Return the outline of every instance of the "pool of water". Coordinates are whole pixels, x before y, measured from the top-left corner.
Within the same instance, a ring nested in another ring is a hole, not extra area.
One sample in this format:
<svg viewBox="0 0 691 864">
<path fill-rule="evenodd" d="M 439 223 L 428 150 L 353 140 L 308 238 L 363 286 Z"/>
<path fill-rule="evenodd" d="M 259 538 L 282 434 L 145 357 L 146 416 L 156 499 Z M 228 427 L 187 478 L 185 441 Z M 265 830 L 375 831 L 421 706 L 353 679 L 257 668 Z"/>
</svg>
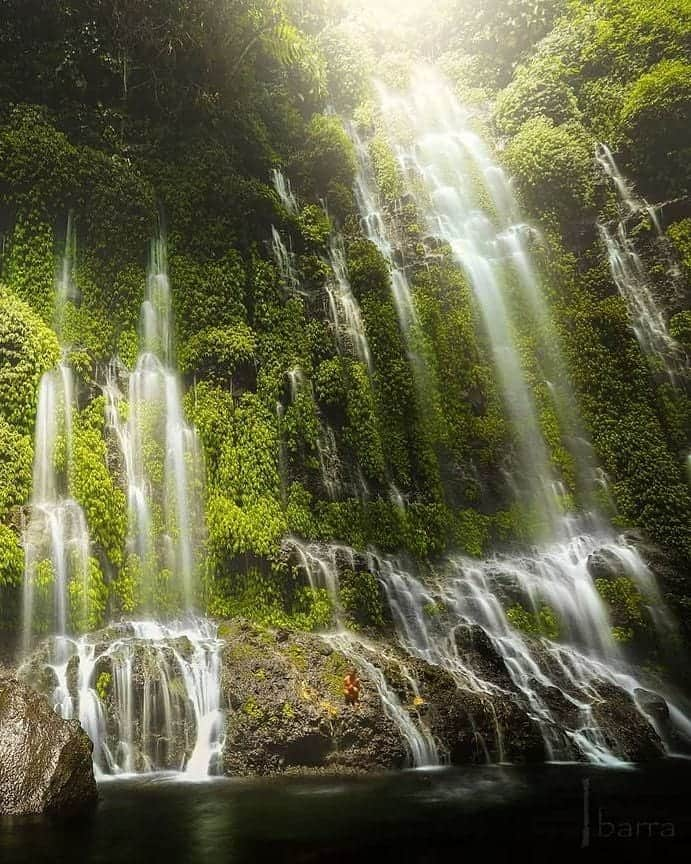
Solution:
<svg viewBox="0 0 691 864">
<path fill-rule="evenodd" d="M 423 770 L 364 777 L 286 776 L 277 778 L 223 779 L 197 784 L 162 775 L 105 781 L 99 785 L 100 802 L 92 811 L 70 820 L 42 817 L 6 818 L 0 821 L 0 864 L 19 862 L 104 862 L 108 864 L 226 862 L 320 862 L 455 862 L 509 860 L 654 860 L 691 860 L 691 762 L 672 760 L 628 769 L 608 769 L 577 765 L 549 765 L 533 768 L 505 766 Z"/>
</svg>

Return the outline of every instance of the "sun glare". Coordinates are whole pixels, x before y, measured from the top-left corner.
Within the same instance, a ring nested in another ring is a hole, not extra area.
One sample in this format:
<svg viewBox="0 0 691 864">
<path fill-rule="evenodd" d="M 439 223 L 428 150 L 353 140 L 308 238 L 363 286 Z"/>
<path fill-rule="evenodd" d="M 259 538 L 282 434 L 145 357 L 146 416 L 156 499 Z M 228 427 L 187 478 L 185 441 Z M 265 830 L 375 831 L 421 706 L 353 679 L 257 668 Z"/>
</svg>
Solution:
<svg viewBox="0 0 691 864">
<path fill-rule="evenodd" d="M 426 11 L 439 4 L 438 0 L 360 0 L 359 5 L 364 13 L 372 23 L 381 26 L 390 26 L 407 22 L 411 19 L 420 15 Z"/>
</svg>

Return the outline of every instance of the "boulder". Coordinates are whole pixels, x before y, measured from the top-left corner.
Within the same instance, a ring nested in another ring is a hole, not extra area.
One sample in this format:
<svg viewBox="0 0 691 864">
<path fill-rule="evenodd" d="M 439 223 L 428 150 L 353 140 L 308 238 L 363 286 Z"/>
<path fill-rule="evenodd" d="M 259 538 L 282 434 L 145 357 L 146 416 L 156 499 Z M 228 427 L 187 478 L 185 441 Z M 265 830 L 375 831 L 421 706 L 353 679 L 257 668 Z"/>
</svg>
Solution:
<svg viewBox="0 0 691 864">
<path fill-rule="evenodd" d="M 621 577 L 629 575 L 624 561 L 614 552 L 605 547 L 592 552 L 588 557 L 587 562 L 587 569 L 593 579 L 599 579 L 614 580 Z"/>
<path fill-rule="evenodd" d="M 642 711 L 655 722 L 660 724 L 665 723 L 669 720 L 669 708 L 664 698 L 653 692 L 642 688 L 635 688 L 634 695 L 636 702 Z"/>
<path fill-rule="evenodd" d="M 406 759 L 405 744 L 394 724 L 384 713 L 375 687 L 364 670 L 359 670 L 363 686 L 360 702 L 356 706 L 346 705 L 342 696 L 343 677 L 352 661 L 313 634 L 280 632 L 268 637 L 266 632 L 237 619 L 221 625 L 220 632 L 226 643 L 222 658 L 221 681 L 222 705 L 227 720 L 223 764 L 224 773 L 233 775 L 272 774 L 292 770 L 370 771 L 404 766 Z"/>
<path fill-rule="evenodd" d="M 45 698 L 13 678 L 0 678 L 0 814 L 19 814 L 75 811 L 96 801 L 97 793 L 92 764 L 92 743 L 77 721 L 65 721 L 54 712 Z"/>
<path fill-rule="evenodd" d="M 664 746 L 655 730 L 638 709 L 633 699 L 624 691 L 600 681 L 596 688 L 600 700 L 593 703 L 592 709 L 594 718 L 599 725 L 607 745 L 617 756 L 631 762 L 644 762 L 664 756 Z"/>
</svg>

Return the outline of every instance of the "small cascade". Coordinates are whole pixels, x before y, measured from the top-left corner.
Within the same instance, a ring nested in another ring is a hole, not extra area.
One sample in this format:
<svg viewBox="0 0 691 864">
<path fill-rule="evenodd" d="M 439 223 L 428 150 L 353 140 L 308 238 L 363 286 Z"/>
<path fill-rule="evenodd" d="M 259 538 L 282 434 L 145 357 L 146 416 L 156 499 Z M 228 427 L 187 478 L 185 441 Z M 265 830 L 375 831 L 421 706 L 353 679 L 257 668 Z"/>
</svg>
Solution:
<svg viewBox="0 0 691 864">
<path fill-rule="evenodd" d="M 431 70 L 420 70 L 409 93 L 401 96 L 379 86 L 380 104 L 411 197 L 425 222 L 430 236 L 446 243 L 469 283 L 488 339 L 497 377 L 515 437 L 520 478 L 513 478 L 523 500 L 531 503 L 548 538 L 565 534 L 561 495 L 540 426 L 538 409 L 521 356 L 512 286 L 517 281 L 524 302 L 543 325 L 548 317 L 524 244 L 524 235 L 508 180 L 471 127 L 470 118 L 457 101 L 448 85 Z"/>
<path fill-rule="evenodd" d="M 291 539 L 290 545 L 313 586 L 326 588 L 338 606 L 338 570 L 364 567 L 377 576 L 385 592 L 400 646 L 407 654 L 448 670 L 460 689 L 484 697 L 484 705 L 510 698 L 541 730 L 546 757 L 553 761 L 583 760 L 599 764 L 620 764 L 624 747 L 613 741 L 613 731 L 605 729 L 606 701 L 613 690 L 623 691 L 638 708 L 638 695 L 645 687 L 625 660 L 613 634 L 607 609 L 597 590 L 591 572 L 598 559 L 608 561 L 612 571 L 632 581 L 658 616 L 652 616 L 660 638 L 673 635 L 673 625 L 666 615 L 654 578 L 633 546 L 610 537 L 584 535 L 522 555 L 498 555 L 484 561 L 451 556 L 422 579 L 392 557 L 361 556 L 345 546 L 302 545 Z M 503 672 L 493 663 L 477 666 L 473 633 L 483 633 Z M 681 707 L 669 702 L 669 711 L 677 735 L 688 739 L 690 724 Z M 517 617 L 537 622 L 530 638 L 522 635 Z M 496 752 L 502 753 L 503 730 L 496 724 Z M 339 649 L 360 663 L 362 659 L 349 651 L 350 643 Z M 351 636 L 366 654 L 367 641 Z M 654 722 L 641 710 L 647 722 Z"/>
<path fill-rule="evenodd" d="M 272 225 L 272 253 L 282 280 L 283 288 L 290 294 L 296 294 L 303 293 L 300 286 L 300 281 L 295 268 L 295 258 L 294 253 L 287 248 L 278 230 Z"/>
<path fill-rule="evenodd" d="M 106 423 L 118 442 L 122 457 L 128 500 L 128 552 L 139 575 L 138 582 L 141 595 L 137 600 L 142 608 L 194 609 L 198 599 L 199 551 L 204 538 L 203 489 L 204 472 L 201 451 L 195 430 L 184 419 L 180 382 L 174 366 L 170 284 L 167 273 L 165 241 L 160 237 L 152 243 L 150 264 L 141 316 L 141 350 L 132 374 L 115 364 L 111 365 L 104 390 L 106 398 Z M 126 407 L 122 390 L 127 392 Z"/>
<path fill-rule="evenodd" d="M 329 259 L 334 279 L 327 285 L 328 311 L 338 339 L 340 350 L 345 353 L 353 352 L 358 359 L 365 364 L 370 374 L 374 370 L 369 346 L 359 305 L 353 294 L 348 274 L 342 238 L 337 236 L 332 239 L 329 252 Z"/>
<path fill-rule="evenodd" d="M 440 757 L 432 735 L 420 720 L 416 723 L 411 715 L 411 711 L 402 704 L 398 695 L 388 683 L 380 668 L 372 661 L 376 658 L 382 659 L 382 650 L 380 646 L 364 637 L 345 628 L 339 596 L 339 568 L 345 566 L 352 570 L 356 569 L 357 553 L 350 547 L 333 544 L 326 545 L 304 544 L 292 537 L 284 540 L 284 547 L 294 553 L 313 588 L 326 588 L 334 606 L 337 626 L 334 632 L 321 634 L 321 638 L 334 650 L 341 652 L 356 666 L 364 670 L 376 689 L 385 713 L 398 729 L 401 737 L 406 743 L 413 768 L 440 764 Z M 416 682 L 404 664 L 398 658 L 388 657 L 392 662 L 396 663 L 414 695 L 419 696 Z"/>
<path fill-rule="evenodd" d="M 169 770 L 182 771 L 187 779 L 202 779 L 219 771 L 223 742 L 224 723 L 220 703 L 220 661 L 223 642 L 218 639 L 215 625 L 206 620 L 192 620 L 186 623 L 164 625 L 154 621 L 122 622 L 109 630 L 65 642 L 66 658 L 63 662 L 49 665 L 56 679 L 55 698 L 56 709 L 65 719 L 78 718 L 94 745 L 94 765 L 98 774 L 124 774 Z"/>
<path fill-rule="evenodd" d="M 394 256 L 394 249 L 378 197 L 377 189 L 371 162 L 366 144 L 359 136 L 355 127 L 350 127 L 350 136 L 354 143 L 358 161 L 358 168 L 355 180 L 355 194 L 361 218 L 361 223 L 366 237 L 375 244 L 390 266 L 392 293 L 402 332 L 407 335 L 417 321 L 417 317 L 408 278 L 404 269 L 397 265 Z"/>
<path fill-rule="evenodd" d="M 620 218 L 615 227 L 599 223 L 598 228 L 607 253 L 611 274 L 617 288 L 628 309 L 636 337 L 644 353 L 657 358 L 662 364 L 672 383 L 677 384 L 677 377 L 687 371 L 688 361 L 682 349 L 669 334 L 664 313 L 655 296 L 652 280 L 641 259 L 633 239 L 629 233 L 629 221 L 646 213 L 651 222 L 659 240 L 665 240 L 655 209 L 644 200 L 637 197 L 632 185 L 622 175 L 609 148 L 604 144 L 599 144 L 596 153 L 597 161 L 616 189 L 620 206 Z"/>
<path fill-rule="evenodd" d="M 343 492 L 342 467 L 334 430 L 327 423 L 321 423 L 318 444 L 318 453 L 322 482 L 329 500 L 336 502 Z"/>
<path fill-rule="evenodd" d="M 407 745 L 413 768 L 440 765 L 440 759 L 436 744 L 429 730 L 421 723 L 415 723 L 410 712 L 401 702 L 398 696 L 388 683 L 381 670 L 370 660 L 369 656 L 381 657 L 378 646 L 369 643 L 360 637 L 356 637 L 344 629 L 334 633 L 322 634 L 322 639 L 334 650 L 340 652 L 359 668 L 363 670 L 376 689 L 385 714 L 398 729 Z M 404 666 L 401 667 L 413 691 L 418 695 L 416 684 Z"/>
<path fill-rule="evenodd" d="M 271 174 L 273 186 L 279 197 L 284 208 L 292 215 L 298 214 L 298 203 L 295 195 L 292 190 L 290 180 L 284 175 L 280 169 L 273 169 Z"/>
<path fill-rule="evenodd" d="M 55 633 L 55 658 L 58 663 L 64 662 L 65 640 L 77 621 L 83 626 L 88 620 L 90 536 L 82 506 L 72 497 L 71 480 L 73 457 L 73 417 L 77 406 L 74 375 L 69 362 L 69 353 L 64 349 L 63 357 L 56 368 L 45 373 L 40 380 L 36 420 L 32 491 L 28 517 L 23 536 L 25 567 L 23 591 L 23 652 L 27 654 L 38 631 Z M 60 337 L 68 305 L 79 298 L 73 276 L 77 243 L 71 215 L 68 219 L 64 251 L 55 282 L 55 326 Z"/>
</svg>

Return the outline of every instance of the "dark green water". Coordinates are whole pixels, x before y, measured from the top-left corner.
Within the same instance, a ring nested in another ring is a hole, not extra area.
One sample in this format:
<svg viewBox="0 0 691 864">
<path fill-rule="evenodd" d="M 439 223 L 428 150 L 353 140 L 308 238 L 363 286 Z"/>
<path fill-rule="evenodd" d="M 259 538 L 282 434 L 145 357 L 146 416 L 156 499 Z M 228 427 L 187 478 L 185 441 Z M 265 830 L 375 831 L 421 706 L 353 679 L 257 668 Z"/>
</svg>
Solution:
<svg viewBox="0 0 691 864">
<path fill-rule="evenodd" d="M 691 860 L 691 762 L 669 761 L 630 770 L 597 769 L 590 766 L 546 766 L 538 768 L 486 767 L 408 772 L 363 778 L 287 777 L 272 779 L 225 779 L 202 784 L 187 784 L 162 776 L 105 782 L 100 787 L 100 804 L 91 812 L 71 821 L 42 818 L 5 819 L 0 824 L 0 864 L 19 862 L 104 862 L 122 864 L 144 861 L 180 864 L 191 862 L 295 862 L 301 864 L 316 862 L 458 862 L 599 860 L 616 861 L 652 861 Z"/>
</svg>

